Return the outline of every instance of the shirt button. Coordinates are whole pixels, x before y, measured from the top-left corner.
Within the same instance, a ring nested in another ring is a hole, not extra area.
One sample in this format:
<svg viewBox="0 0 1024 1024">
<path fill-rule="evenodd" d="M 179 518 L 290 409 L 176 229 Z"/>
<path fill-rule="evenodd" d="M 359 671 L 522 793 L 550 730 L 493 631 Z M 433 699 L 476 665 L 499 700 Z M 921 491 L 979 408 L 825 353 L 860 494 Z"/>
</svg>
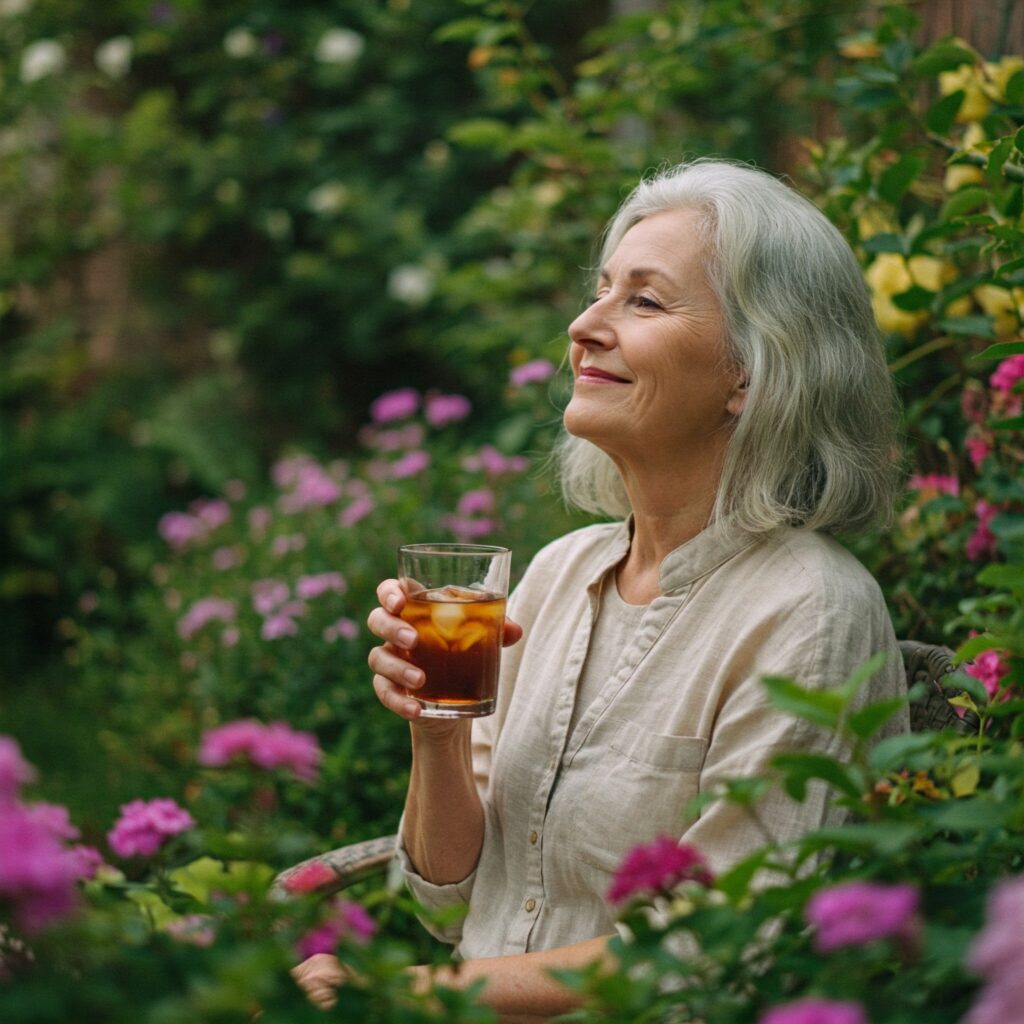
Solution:
<svg viewBox="0 0 1024 1024">
<path fill-rule="evenodd" d="M 525 905 L 525 909 L 527 912 L 531 912 L 536 908 L 536 902 L 532 897 L 526 901 Z"/>
<path fill-rule="evenodd" d="M 531 845 L 535 845 L 537 842 L 539 837 L 537 831 L 531 831 L 529 838 Z"/>
</svg>

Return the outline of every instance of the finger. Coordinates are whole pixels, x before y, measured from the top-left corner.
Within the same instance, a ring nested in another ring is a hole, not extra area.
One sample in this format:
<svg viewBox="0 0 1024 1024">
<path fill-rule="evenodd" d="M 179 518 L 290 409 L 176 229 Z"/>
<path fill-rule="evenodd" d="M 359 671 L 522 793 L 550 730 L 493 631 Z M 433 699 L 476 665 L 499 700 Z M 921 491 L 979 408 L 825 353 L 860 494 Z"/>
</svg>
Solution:
<svg viewBox="0 0 1024 1024">
<path fill-rule="evenodd" d="M 387 612 L 384 608 L 379 607 L 372 609 L 367 618 L 367 626 L 374 635 L 400 648 L 409 649 L 415 646 L 417 638 L 415 629 L 402 619 Z"/>
<path fill-rule="evenodd" d="M 367 657 L 368 664 L 374 673 L 384 677 L 403 687 L 419 688 L 425 682 L 425 676 L 422 670 L 415 666 L 398 652 L 385 645 L 372 648 Z"/>
<path fill-rule="evenodd" d="M 518 642 L 522 637 L 524 633 L 523 627 L 512 621 L 506 619 L 504 626 L 504 632 L 502 642 L 503 647 L 511 646 Z"/>
<path fill-rule="evenodd" d="M 387 708 L 407 720 L 414 720 L 422 714 L 422 707 L 417 701 L 411 698 L 405 690 L 381 675 L 374 675 L 373 680 L 373 686 L 379 701 Z"/>
<path fill-rule="evenodd" d="M 393 578 L 382 581 L 378 586 L 376 591 L 378 600 L 381 606 L 390 612 L 397 615 L 405 605 L 405 593 L 398 580 Z"/>
</svg>

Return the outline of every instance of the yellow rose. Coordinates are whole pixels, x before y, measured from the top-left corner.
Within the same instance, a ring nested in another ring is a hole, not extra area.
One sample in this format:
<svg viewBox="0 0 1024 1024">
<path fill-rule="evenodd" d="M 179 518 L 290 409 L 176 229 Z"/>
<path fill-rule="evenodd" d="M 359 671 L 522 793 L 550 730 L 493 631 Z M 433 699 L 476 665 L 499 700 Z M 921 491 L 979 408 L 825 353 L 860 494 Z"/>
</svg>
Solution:
<svg viewBox="0 0 1024 1024">
<path fill-rule="evenodd" d="M 983 311 L 993 319 L 993 328 L 996 335 L 1001 338 L 1010 336 L 1017 333 L 1020 324 L 1019 295 L 1020 289 L 1010 290 L 995 285 L 983 284 L 973 289 L 974 297 Z"/>
<path fill-rule="evenodd" d="M 982 168 L 968 164 L 955 164 L 947 167 L 943 180 L 943 185 L 946 192 L 951 193 L 967 185 L 981 183 L 985 180 Z"/>
<path fill-rule="evenodd" d="M 1006 88 L 1010 78 L 1019 71 L 1024 70 L 1024 58 L 1017 56 L 1005 56 L 997 62 L 986 62 L 983 66 L 987 81 L 983 86 L 987 94 L 994 100 L 1004 100 L 1006 96 Z"/>
<path fill-rule="evenodd" d="M 857 219 L 858 232 L 861 239 L 866 239 L 882 233 L 896 232 L 897 227 L 892 218 L 883 211 L 877 207 L 870 207 L 862 212 Z"/>
<path fill-rule="evenodd" d="M 889 296 L 907 290 L 913 283 L 904 258 L 896 253 L 880 253 L 866 270 L 865 277 L 872 290 L 882 295 Z"/>
</svg>

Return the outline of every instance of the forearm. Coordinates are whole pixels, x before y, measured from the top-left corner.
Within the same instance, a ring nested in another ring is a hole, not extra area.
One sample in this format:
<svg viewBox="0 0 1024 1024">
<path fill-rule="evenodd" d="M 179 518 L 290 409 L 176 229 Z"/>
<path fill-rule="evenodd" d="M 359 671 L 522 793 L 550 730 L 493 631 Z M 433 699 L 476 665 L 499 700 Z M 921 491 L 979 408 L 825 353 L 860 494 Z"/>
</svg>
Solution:
<svg viewBox="0 0 1024 1024">
<path fill-rule="evenodd" d="M 484 832 L 484 813 L 473 778 L 470 742 L 470 723 L 459 721 L 435 729 L 433 722 L 426 728 L 419 724 L 412 725 L 413 762 L 403 824 L 403 842 L 415 869 L 427 881 L 440 885 L 461 881 L 473 871 L 478 859 Z"/>
<path fill-rule="evenodd" d="M 414 968 L 418 987 L 424 990 L 433 985 L 443 985 L 450 988 L 465 989 L 482 979 L 486 982 L 479 1001 L 495 1010 L 502 1024 L 524 1024 L 528 1022 L 543 1021 L 578 1008 L 581 1004 L 581 998 L 553 978 L 550 973 L 554 970 L 580 968 L 598 962 L 610 969 L 615 965 L 615 959 L 608 949 L 609 936 L 599 936 L 573 945 L 535 952 L 490 958 L 471 959 L 455 965 L 434 970 L 424 967 Z"/>
</svg>

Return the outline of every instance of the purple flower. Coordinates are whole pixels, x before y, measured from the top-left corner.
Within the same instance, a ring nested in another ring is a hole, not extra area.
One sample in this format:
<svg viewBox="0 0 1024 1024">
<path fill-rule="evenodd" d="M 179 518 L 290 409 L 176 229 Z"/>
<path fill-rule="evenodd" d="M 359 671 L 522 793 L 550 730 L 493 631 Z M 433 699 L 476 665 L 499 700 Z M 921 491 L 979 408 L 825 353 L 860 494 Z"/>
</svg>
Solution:
<svg viewBox="0 0 1024 1024">
<path fill-rule="evenodd" d="M 415 450 L 407 453 L 392 464 L 390 470 L 391 477 L 395 479 L 405 479 L 419 474 L 429 467 L 431 459 L 429 454 L 422 450 Z"/>
<path fill-rule="evenodd" d="M 311 600 L 329 592 L 344 593 L 347 588 L 347 584 L 340 572 L 326 572 L 318 574 L 300 577 L 296 583 L 295 592 L 297 597 L 303 600 Z"/>
<path fill-rule="evenodd" d="M 496 525 L 493 519 L 486 518 L 474 519 L 462 516 L 455 515 L 442 518 L 441 525 L 452 533 L 459 542 L 469 542 L 486 536 L 494 531 Z"/>
<path fill-rule="evenodd" d="M 227 523 L 231 517 L 231 510 L 227 501 L 219 499 L 199 499 L 190 505 L 190 511 L 207 529 L 214 530 Z"/>
<path fill-rule="evenodd" d="M 87 864 L 75 850 L 66 848 L 45 820 L 54 816 L 48 813 L 39 814 L 30 806 L 11 803 L 0 806 L 0 902 L 11 903 L 17 925 L 27 933 L 37 932 L 53 921 L 69 915 L 76 908 L 76 882 L 85 875 Z"/>
<path fill-rule="evenodd" d="M 0 735 L 0 806 L 16 799 L 23 785 L 30 783 L 36 778 L 35 769 L 23 758 L 20 746 L 16 740 L 8 736 Z"/>
<path fill-rule="evenodd" d="M 814 945 L 819 952 L 826 953 L 845 946 L 859 946 L 882 938 L 912 934 L 920 896 L 916 887 L 906 884 L 891 885 L 865 881 L 852 881 L 816 892 L 807 903 L 804 916 L 816 930 Z"/>
<path fill-rule="evenodd" d="M 247 518 L 250 532 L 259 538 L 265 533 L 271 522 L 273 517 L 271 511 L 267 508 L 263 506 L 255 506 L 249 512 Z"/>
<path fill-rule="evenodd" d="M 78 839 L 79 831 L 70 821 L 69 813 L 66 807 L 44 802 L 37 802 L 23 806 L 24 812 L 41 828 L 58 840 L 69 840 Z"/>
<path fill-rule="evenodd" d="M 173 549 L 180 550 L 194 541 L 204 538 L 208 532 L 206 526 L 196 517 L 180 512 L 170 512 L 160 518 L 157 528 L 160 536 Z"/>
<path fill-rule="evenodd" d="M 808 998 L 772 1008 L 760 1017 L 758 1024 L 869 1024 L 860 1003 L 845 1001 L 841 1002 L 815 998 Z"/>
<path fill-rule="evenodd" d="M 968 949 L 967 960 L 968 967 L 984 979 L 985 984 L 965 1019 L 963 1024 L 1003 1024 L 1020 1019 L 1021 1007 L 1024 1003 L 1024 945 L 1021 940 L 1024 917 L 1024 876 L 1017 877 L 1003 881 L 993 888 L 988 897 L 985 924 Z"/>
<path fill-rule="evenodd" d="M 202 948 L 209 947 L 215 941 L 216 935 L 213 920 L 210 916 L 201 914 L 191 914 L 169 921 L 164 927 L 165 932 L 179 942 Z"/>
<path fill-rule="evenodd" d="M 135 856 L 152 856 L 172 837 L 194 827 L 196 823 L 189 813 L 170 798 L 156 798 L 149 801 L 135 800 L 121 806 L 120 816 L 107 836 L 108 843 L 117 855 L 124 858 Z"/>
<path fill-rule="evenodd" d="M 493 446 L 484 445 L 475 456 L 470 456 L 463 460 L 463 467 L 470 471 L 476 471 L 482 469 L 492 476 L 496 476 L 512 472 L 523 472 L 528 466 L 528 460 L 522 456 L 506 456 Z"/>
<path fill-rule="evenodd" d="M 295 635 L 300 631 L 296 622 L 286 614 L 275 614 L 265 620 L 262 625 L 260 634 L 262 639 L 269 641 Z"/>
<path fill-rule="evenodd" d="M 376 930 L 376 925 L 362 906 L 342 899 L 335 899 L 331 905 L 332 917 L 322 924 L 309 932 L 300 939 L 297 947 L 300 958 L 306 959 L 319 953 L 333 953 L 341 939 L 348 939 L 358 944 L 364 944 L 372 937 Z"/>
<path fill-rule="evenodd" d="M 319 507 L 331 504 L 339 499 L 342 493 L 341 485 L 328 474 L 326 470 L 310 458 L 299 464 L 291 484 L 292 490 L 279 498 L 279 505 L 282 511 L 288 514 L 295 514 L 311 507 Z"/>
<path fill-rule="evenodd" d="M 694 847 L 679 843 L 671 837 L 662 836 L 649 843 L 635 846 L 628 852 L 616 871 L 607 895 L 610 902 L 617 904 L 639 895 L 652 895 L 658 892 L 667 891 L 686 880 L 694 881 L 706 886 L 712 884 L 712 877 L 701 854 Z"/>
<path fill-rule="evenodd" d="M 211 561 L 215 569 L 219 571 L 226 571 L 238 565 L 240 561 L 240 555 L 237 548 L 229 546 L 223 546 L 215 549 L 211 557 Z"/>
<path fill-rule="evenodd" d="M 370 514 L 376 506 L 369 496 L 362 496 L 354 499 L 338 516 L 338 524 L 344 527 L 351 527 Z"/>
<path fill-rule="evenodd" d="M 314 781 L 322 755 L 315 736 L 310 733 L 294 731 L 286 723 L 277 722 L 266 725 L 250 718 L 229 723 L 209 731 L 203 736 L 198 757 L 199 762 L 206 766 L 222 766 L 239 757 L 263 769 L 286 768 L 303 781 Z"/>
<path fill-rule="evenodd" d="M 481 488 L 465 492 L 460 498 L 456 509 L 460 515 L 469 516 L 478 513 L 489 513 L 495 510 L 495 496 L 493 491 L 488 488 Z"/>
<path fill-rule="evenodd" d="M 432 394 L 427 396 L 425 402 L 424 417 L 431 426 L 439 428 L 453 422 L 457 422 L 466 418 L 471 412 L 471 404 L 467 398 L 461 395 Z"/>
<path fill-rule="evenodd" d="M 356 638 L 358 634 L 358 626 L 356 622 L 346 617 L 342 617 L 332 624 L 325 628 L 323 635 L 324 640 L 330 643 L 334 642 L 339 638 L 351 640 Z"/>
<path fill-rule="evenodd" d="M 403 388 L 384 393 L 374 400 L 370 408 L 371 419 L 376 423 L 385 423 L 406 418 L 413 415 L 418 409 L 420 404 L 420 394 L 412 388 Z"/>
<path fill-rule="evenodd" d="M 522 387 L 528 384 L 542 382 L 552 377 L 556 371 L 555 366 L 548 359 L 538 358 L 521 365 L 512 370 L 510 376 L 510 383 L 515 387 Z"/>
<path fill-rule="evenodd" d="M 250 589 L 253 608 L 263 617 L 271 614 L 290 597 L 290 590 L 287 583 L 279 579 L 274 578 L 260 579 L 253 583 Z"/>
<path fill-rule="evenodd" d="M 192 604 L 186 613 L 178 622 L 178 633 L 184 639 L 188 640 L 210 622 L 217 621 L 228 623 L 234 621 L 236 614 L 236 608 L 233 601 L 214 597 L 206 597 L 198 600 Z"/>
</svg>

